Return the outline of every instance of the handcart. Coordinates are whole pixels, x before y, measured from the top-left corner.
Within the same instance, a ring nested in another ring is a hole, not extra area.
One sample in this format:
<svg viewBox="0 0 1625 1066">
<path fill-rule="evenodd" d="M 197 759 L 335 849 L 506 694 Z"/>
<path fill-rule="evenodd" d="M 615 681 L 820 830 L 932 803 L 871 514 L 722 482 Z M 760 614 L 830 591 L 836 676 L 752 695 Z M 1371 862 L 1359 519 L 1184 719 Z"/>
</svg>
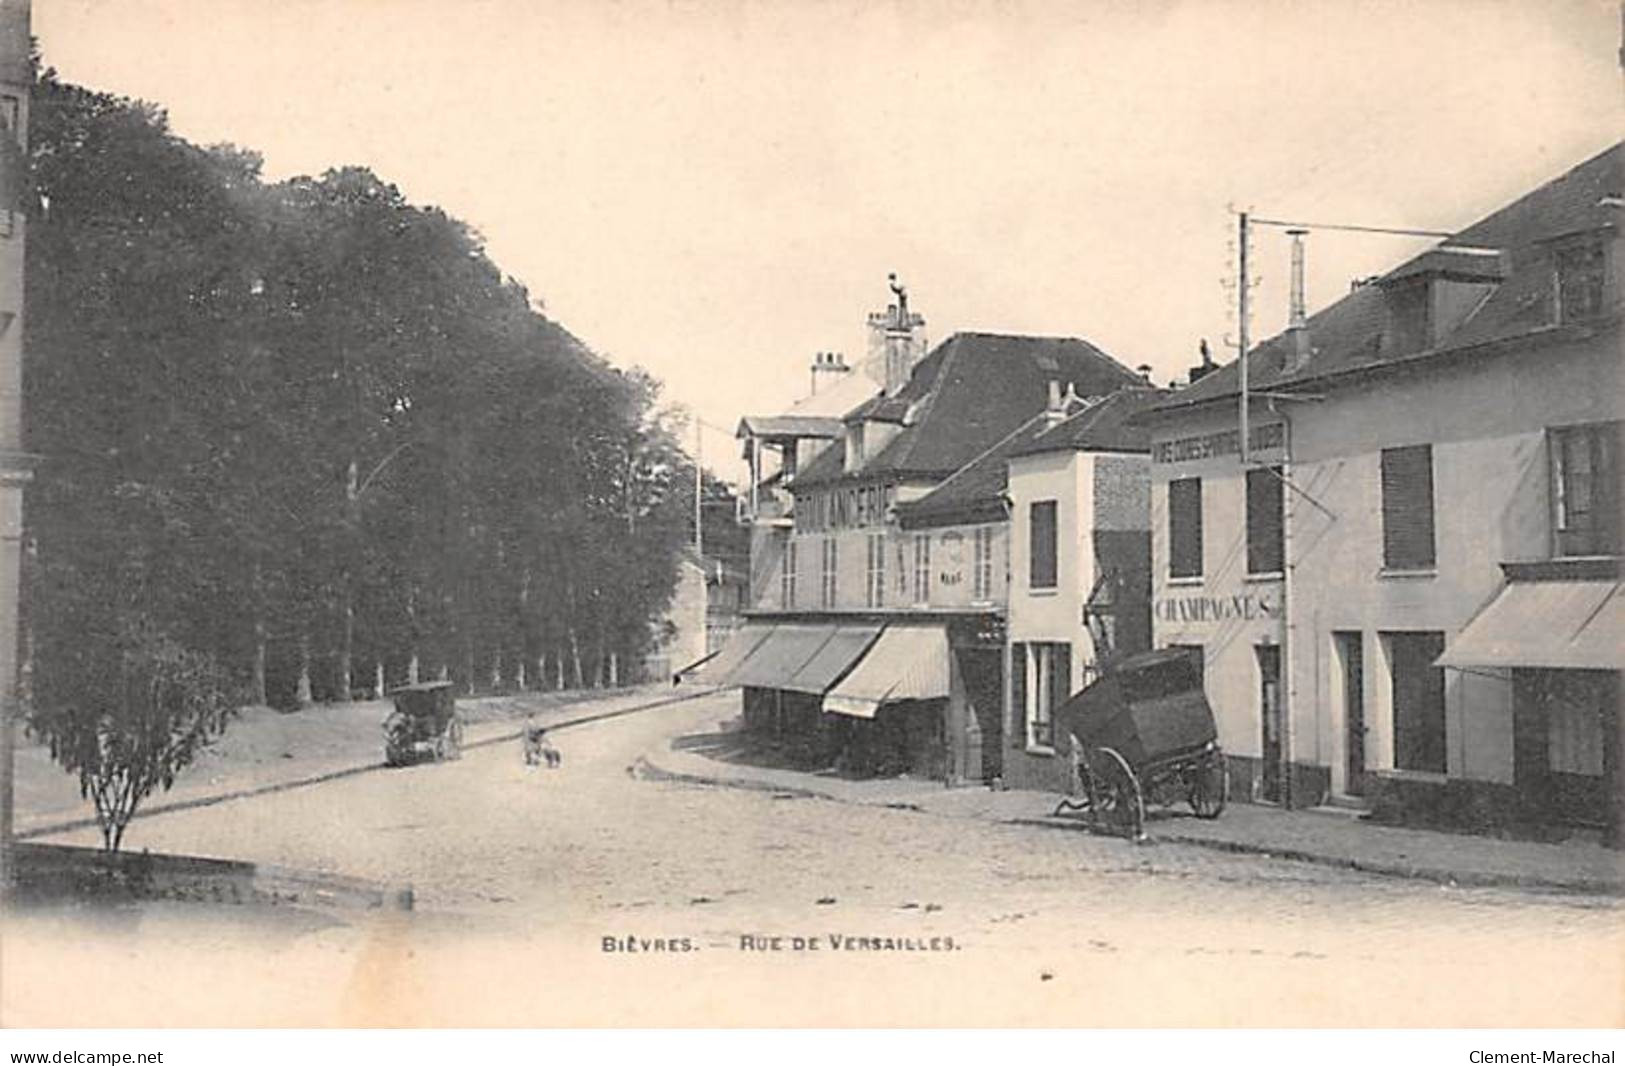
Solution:
<svg viewBox="0 0 1625 1066">
<path fill-rule="evenodd" d="M 1214 819 L 1222 812 L 1228 797 L 1228 776 L 1211 709 L 1204 694 L 1199 661 L 1184 649 L 1164 649 L 1124 658 L 1056 710 L 1054 720 L 1056 735 L 1065 739 L 1072 773 L 1070 795 L 1060 802 L 1054 813 L 1082 812 L 1092 829 L 1112 832 L 1136 840 L 1144 839 L 1145 805 L 1187 802 L 1197 818 Z"/>
</svg>

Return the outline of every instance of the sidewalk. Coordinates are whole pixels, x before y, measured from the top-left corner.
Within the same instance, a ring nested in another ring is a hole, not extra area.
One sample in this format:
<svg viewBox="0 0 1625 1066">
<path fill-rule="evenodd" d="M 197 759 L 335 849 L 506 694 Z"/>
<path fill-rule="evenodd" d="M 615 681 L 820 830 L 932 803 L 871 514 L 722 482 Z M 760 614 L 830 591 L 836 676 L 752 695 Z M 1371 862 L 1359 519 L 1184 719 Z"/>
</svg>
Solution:
<svg viewBox="0 0 1625 1066">
<path fill-rule="evenodd" d="M 1323 810 L 1297 811 L 1233 802 L 1216 821 L 1202 821 L 1182 810 L 1148 810 L 1146 830 L 1152 843 L 1168 842 L 1464 886 L 1490 886 L 1625 896 L 1625 854 L 1592 843 L 1536 843 L 1377 825 L 1358 820 L 1351 812 Z M 1017 790 L 997 792 L 977 787 L 947 789 L 940 783 L 915 779 L 851 780 L 825 774 L 755 767 L 721 761 L 696 750 L 669 748 L 646 753 L 639 761 L 638 771 L 650 777 L 824 798 L 844 803 L 915 810 L 932 815 L 1083 831 L 1087 830 L 1080 818 L 1053 816 L 1059 795 Z"/>
<path fill-rule="evenodd" d="M 383 766 L 383 722 L 391 708 L 389 700 L 316 706 L 284 715 L 264 708 L 249 712 L 182 774 L 172 789 L 152 796 L 138 811 L 136 818 L 296 788 L 379 769 Z M 675 692 L 668 684 L 656 684 L 617 690 L 556 693 L 529 693 L 458 700 L 466 720 L 464 750 L 518 739 L 528 715 L 553 730 L 706 695 L 710 689 L 685 689 Z M 96 825 L 92 805 L 78 794 L 77 779 L 63 771 L 40 745 L 25 745 L 17 749 L 16 839 L 27 840 Z"/>
</svg>

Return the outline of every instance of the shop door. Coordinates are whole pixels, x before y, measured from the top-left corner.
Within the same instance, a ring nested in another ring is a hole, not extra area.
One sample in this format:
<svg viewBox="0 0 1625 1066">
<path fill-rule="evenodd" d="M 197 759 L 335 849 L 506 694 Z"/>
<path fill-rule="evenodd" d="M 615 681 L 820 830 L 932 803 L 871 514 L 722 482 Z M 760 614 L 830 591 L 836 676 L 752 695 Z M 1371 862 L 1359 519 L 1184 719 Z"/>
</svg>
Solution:
<svg viewBox="0 0 1625 1066">
<path fill-rule="evenodd" d="M 1432 665 L 1445 648 L 1443 632 L 1387 633 L 1392 680 L 1394 762 L 1395 768 L 1443 774 L 1447 768 L 1444 670 Z"/>
<path fill-rule="evenodd" d="M 1366 766 L 1365 750 L 1367 735 L 1364 707 L 1363 644 L 1362 634 L 1358 632 L 1338 632 L 1334 636 L 1340 668 L 1345 729 L 1345 794 L 1352 796 L 1362 796 Z"/>
<path fill-rule="evenodd" d="M 1262 734 L 1262 759 L 1259 800 L 1278 804 L 1281 800 L 1282 769 L 1281 764 L 1282 704 L 1280 690 L 1280 655 L 1278 646 L 1256 646 L 1260 685 L 1260 715 Z"/>
<path fill-rule="evenodd" d="M 1519 776 L 1526 782 L 1532 777 L 1538 786 L 1532 794 L 1544 816 L 1556 822 L 1573 825 L 1603 826 L 1608 824 L 1617 783 L 1618 675 L 1612 672 L 1581 670 L 1540 670 L 1527 672 L 1535 683 L 1524 690 L 1533 697 L 1534 752 L 1526 746 L 1519 757 L 1537 760 L 1533 775 L 1524 765 Z"/>
<path fill-rule="evenodd" d="M 1002 753 L 1003 687 L 1002 654 L 996 650 L 960 650 L 958 654 L 971 707 L 981 734 L 982 777 L 987 780 L 1002 776 Z"/>
</svg>

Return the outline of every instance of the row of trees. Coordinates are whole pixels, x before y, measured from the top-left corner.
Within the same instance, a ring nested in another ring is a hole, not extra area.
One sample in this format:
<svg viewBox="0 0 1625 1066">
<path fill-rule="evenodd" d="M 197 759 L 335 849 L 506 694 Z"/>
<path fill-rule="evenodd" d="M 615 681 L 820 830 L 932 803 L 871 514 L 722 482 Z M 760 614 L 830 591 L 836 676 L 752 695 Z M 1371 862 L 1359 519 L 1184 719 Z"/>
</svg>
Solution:
<svg viewBox="0 0 1625 1066">
<path fill-rule="evenodd" d="M 628 680 L 651 643 L 674 584 L 679 550 L 692 536 L 693 470 L 649 376 L 613 368 L 535 308 L 527 292 L 490 262 L 476 232 L 438 209 L 410 204 L 398 189 L 361 168 L 268 183 L 255 154 L 225 145 L 201 149 L 173 135 L 158 108 L 66 84 L 46 70 L 35 84 L 31 153 L 40 206 L 29 229 L 25 394 L 27 447 L 44 458 L 28 500 L 28 619 L 35 721 L 48 736 L 63 715 L 105 714 L 131 691 L 205 676 L 244 701 L 288 706 L 443 675 L 471 690 L 505 687 L 582 687 Z M 707 546 L 737 540 L 726 506 L 708 506 Z M 725 505 L 727 489 L 708 480 L 709 499 Z"/>
</svg>

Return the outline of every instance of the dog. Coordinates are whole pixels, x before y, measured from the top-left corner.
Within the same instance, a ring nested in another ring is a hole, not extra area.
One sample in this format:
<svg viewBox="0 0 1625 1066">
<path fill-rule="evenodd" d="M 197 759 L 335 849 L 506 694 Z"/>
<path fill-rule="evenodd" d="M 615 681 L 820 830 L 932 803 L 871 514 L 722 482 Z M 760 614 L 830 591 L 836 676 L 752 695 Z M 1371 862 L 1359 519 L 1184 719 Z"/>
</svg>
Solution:
<svg viewBox="0 0 1625 1066">
<path fill-rule="evenodd" d="M 544 763 L 548 769 L 559 769 L 562 763 L 562 755 L 546 738 L 546 727 L 530 725 L 525 728 L 523 736 L 523 746 L 524 762 L 526 766 L 533 767 Z"/>
</svg>

